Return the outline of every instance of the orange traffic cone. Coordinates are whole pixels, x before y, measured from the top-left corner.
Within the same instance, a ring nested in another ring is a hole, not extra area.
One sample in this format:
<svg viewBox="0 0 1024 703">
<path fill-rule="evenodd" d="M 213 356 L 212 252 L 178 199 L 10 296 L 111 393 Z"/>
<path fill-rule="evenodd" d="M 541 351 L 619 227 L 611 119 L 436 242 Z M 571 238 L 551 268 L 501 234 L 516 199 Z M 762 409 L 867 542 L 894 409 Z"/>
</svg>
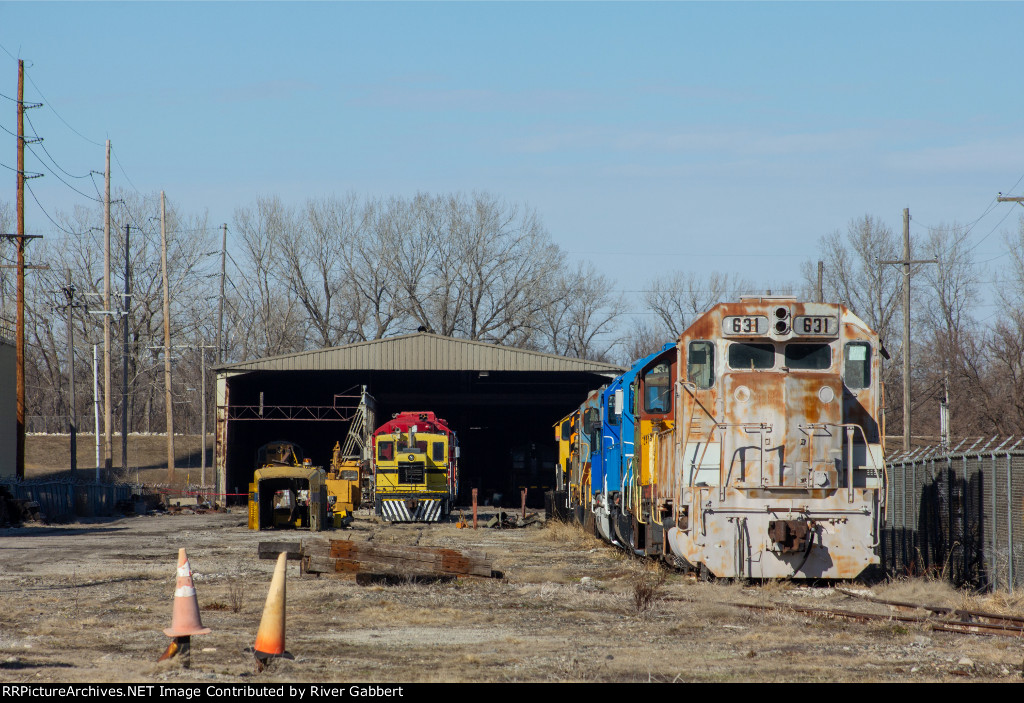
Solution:
<svg viewBox="0 0 1024 703">
<path fill-rule="evenodd" d="M 180 548 L 178 558 L 177 577 L 174 598 L 171 627 L 163 630 L 164 634 L 170 637 L 177 637 L 207 634 L 212 631 L 208 628 L 202 626 L 198 604 L 189 562 L 184 548 Z"/>
<path fill-rule="evenodd" d="M 285 576 L 287 553 L 283 552 L 279 554 L 254 646 L 246 650 L 254 654 L 257 660 L 257 672 L 262 671 L 268 660 L 275 657 L 293 659 L 292 655 L 285 651 L 285 615 L 286 587 Z"/>
<path fill-rule="evenodd" d="M 174 638 L 158 662 L 182 654 L 187 658 L 191 636 L 210 633 L 211 629 L 203 627 L 200 617 L 196 593 L 193 583 L 190 567 L 184 547 L 179 550 L 175 592 L 173 606 L 171 627 L 163 630 L 166 636 Z"/>
</svg>

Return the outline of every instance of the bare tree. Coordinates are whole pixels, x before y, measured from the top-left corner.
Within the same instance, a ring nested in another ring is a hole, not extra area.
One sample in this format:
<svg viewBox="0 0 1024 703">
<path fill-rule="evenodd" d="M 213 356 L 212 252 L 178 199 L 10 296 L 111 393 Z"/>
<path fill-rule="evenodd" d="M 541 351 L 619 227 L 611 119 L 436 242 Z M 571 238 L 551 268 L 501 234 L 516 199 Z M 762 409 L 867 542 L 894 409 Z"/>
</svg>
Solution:
<svg viewBox="0 0 1024 703">
<path fill-rule="evenodd" d="M 879 265 L 877 260 L 895 260 L 902 256 L 901 248 L 891 229 L 874 217 L 866 215 L 850 222 L 845 236 L 837 230 L 821 238 L 819 245 L 824 266 L 823 287 L 826 300 L 843 302 L 886 340 L 891 342 L 896 332 L 894 320 L 900 309 L 901 275 L 897 267 Z M 816 271 L 810 262 L 804 262 L 804 277 L 809 282 L 816 279 Z"/>
<path fill-rule="evenodd" d="M 579 262 L 575 269 L 570 269 L 556 278 L 549 292 L 549 302 L 538 314 L 537 331 L 543 347 L 553 353 L 565 356 L 602 361 L 608 361 L 614 346 L 620 342 L 610 337 L 617 319 L 621 316 L 623 308 L 622 297 L 613 294 L 614 282 L 595 270 L 592 264 Z"/>
<path fill-rule="evenodd" d="M 285 206 L 277 196 L 258 198 L 253 208 L 236 208 L 233 227 L 241 240 L 241 265 L 245 270 L 245 286 L 239 290 L 240 316 L 248 321 L 249 334 L 244 344 L 244 354 L 251 358 L 288 353 L 303 350 L 306 342 L 303 317 L 300 311 L 301 306 L 285 274 L 284 239 L 287 233 L 298 228 L 294 211 Z"/>
<path fill-rule="evenodd" d="M 692 272 L 674 271 L 653 280 L 644 295 L 644 300 L 649 310 L 655 313 L 664 330 L 672 337 L 678 337 L 691 323 L 695 318 L 717 303 L 737 299 L 739 295 L 750 292 L 752 284 L 734 274 L 722 273 L 713 271 L 703 275 Z"/>
<path fill-rule="evenodd" d="M 918 289 L 916 308 L 921 310 L 915 332 L 917 367 L 919 371 L 912 390 L 914 409 L 922 419 L 918 427 L 927 434 L 938 435 L 938 407 L 949 386 L 951 406 L 957 410 L 953 417 L 961 434 L 971 434 L 984 431 L 985 424 L 974 411 L 975 384 L 974 367 L 967 355 L 978 353 L 969 340 L 978 339 L 980 330 L 973 316 L 973 310 L 978 301 L 978 282 L 980 273 L 966 240 L 965 229 L 955 224 L 931 229 L 923 248 L 925 256 L 938 259 L 939 265 L 924 267 L 921 273 L 925 284 Z"/>
</svg>

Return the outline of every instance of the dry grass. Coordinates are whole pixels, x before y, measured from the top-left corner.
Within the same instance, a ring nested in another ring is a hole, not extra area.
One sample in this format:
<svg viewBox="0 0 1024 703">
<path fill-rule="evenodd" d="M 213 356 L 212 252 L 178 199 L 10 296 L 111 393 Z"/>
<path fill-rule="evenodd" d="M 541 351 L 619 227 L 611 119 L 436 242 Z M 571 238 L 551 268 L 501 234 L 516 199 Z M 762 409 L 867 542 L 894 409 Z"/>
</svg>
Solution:
<svg viewBox="0 0 1024 703">
<path fill-rule="evenodd" d="M 578 523 L 566 522 L 552 519 L 547 521 L 542 529 L 532 533 L 538 540 L 556 543 L 566 548 L 580 550 L 607 546 L 595 536 L 584 531 Z"/>
</svg>

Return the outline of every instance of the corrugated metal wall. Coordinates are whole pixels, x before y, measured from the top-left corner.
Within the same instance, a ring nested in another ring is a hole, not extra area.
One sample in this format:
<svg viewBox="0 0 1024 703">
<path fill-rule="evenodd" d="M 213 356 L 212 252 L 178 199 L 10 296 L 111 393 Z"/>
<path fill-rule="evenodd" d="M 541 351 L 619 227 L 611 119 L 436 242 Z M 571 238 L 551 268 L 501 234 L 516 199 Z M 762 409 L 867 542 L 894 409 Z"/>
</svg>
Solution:
<svg viewBox="0 0 1024 703">
<path fill-rule="evenodd" d="M 1017 590 L 1024 587 L 1024 448 L 1024 439 L 1009 438 L 963 442 L 947 452 L 934 447 L 900 454 L 887 459 L 889 477 L 886 525 L 883 535 L 882 550 L 883 563 L 891 574 L 930 575 L 943 578 L 957 585 L 983 589 Z"/>
<path fill-rule="evenodd" d="M 6 487 L 15 499 L 32 500 L 40 503 L 40 512 L 48 518 L 75 515 L 82 517 L 112 516 L 119 513 L 116 508 L 119 501 L 131 500 L 134 487 L 128 484 L 76 483 L 69 481 L 25 481 L 21 482 L 0 480 L 0 484 Z"/>
</svg>

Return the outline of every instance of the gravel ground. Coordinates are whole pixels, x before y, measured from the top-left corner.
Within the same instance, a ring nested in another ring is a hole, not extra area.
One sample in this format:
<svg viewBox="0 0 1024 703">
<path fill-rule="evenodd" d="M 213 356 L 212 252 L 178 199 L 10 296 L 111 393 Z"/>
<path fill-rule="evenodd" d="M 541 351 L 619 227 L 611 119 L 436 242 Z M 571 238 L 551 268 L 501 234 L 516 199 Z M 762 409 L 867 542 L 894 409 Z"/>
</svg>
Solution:
<svg viewBox="0 0 1024 703">
<path fill-rule="evenodd" d="M 886 613 L 885 607 L 847 596 L 833 588 L 787 584 L 707 584 L 629 557 L 572 527 L 558 524 L 507 530 L 457 529 L 454 524 L 389 526 L 363 516 L 351 530 L 323 533 L 330 538 L 370 539 L 374 542 L 484 550 L 505 575 L 503 579 L 467 578 L 445 583 L 358 586 L 351 578 L 299 576 L 296 562 L 288 564 L 286 648 L 296 657 L 259 674 L 242 650 L 253 643 L 275 562 L 255 558 L 259 540 L 305 538 L 309 533 L 258 533 L 246 530 L 244 510 L 226 513 L 155 515 L 55 526 L 34 525 L 0 531 L 0 683 L 205 682 L 437 682 L 994 681 L 1021 681 L 1024 641 L 933 632 L 924 625 L 883 621 L 860 623 L 812 618 L 781 610 L 751 611 L 736 604 L 785 603 Z M 213 633 L 193 638 L 191 668 L 183 669 L 178 661 L 155 662 L 169 642 L 162 629 L 170 625 L 177 548 L 187 548 L 204 623 Z M 1001 596 L 974 599 L 935 582 L 907 581 L 874 586 L 870 592 L 886 598 L 1022 614 L 1024 600 Z"/>
</svg>

